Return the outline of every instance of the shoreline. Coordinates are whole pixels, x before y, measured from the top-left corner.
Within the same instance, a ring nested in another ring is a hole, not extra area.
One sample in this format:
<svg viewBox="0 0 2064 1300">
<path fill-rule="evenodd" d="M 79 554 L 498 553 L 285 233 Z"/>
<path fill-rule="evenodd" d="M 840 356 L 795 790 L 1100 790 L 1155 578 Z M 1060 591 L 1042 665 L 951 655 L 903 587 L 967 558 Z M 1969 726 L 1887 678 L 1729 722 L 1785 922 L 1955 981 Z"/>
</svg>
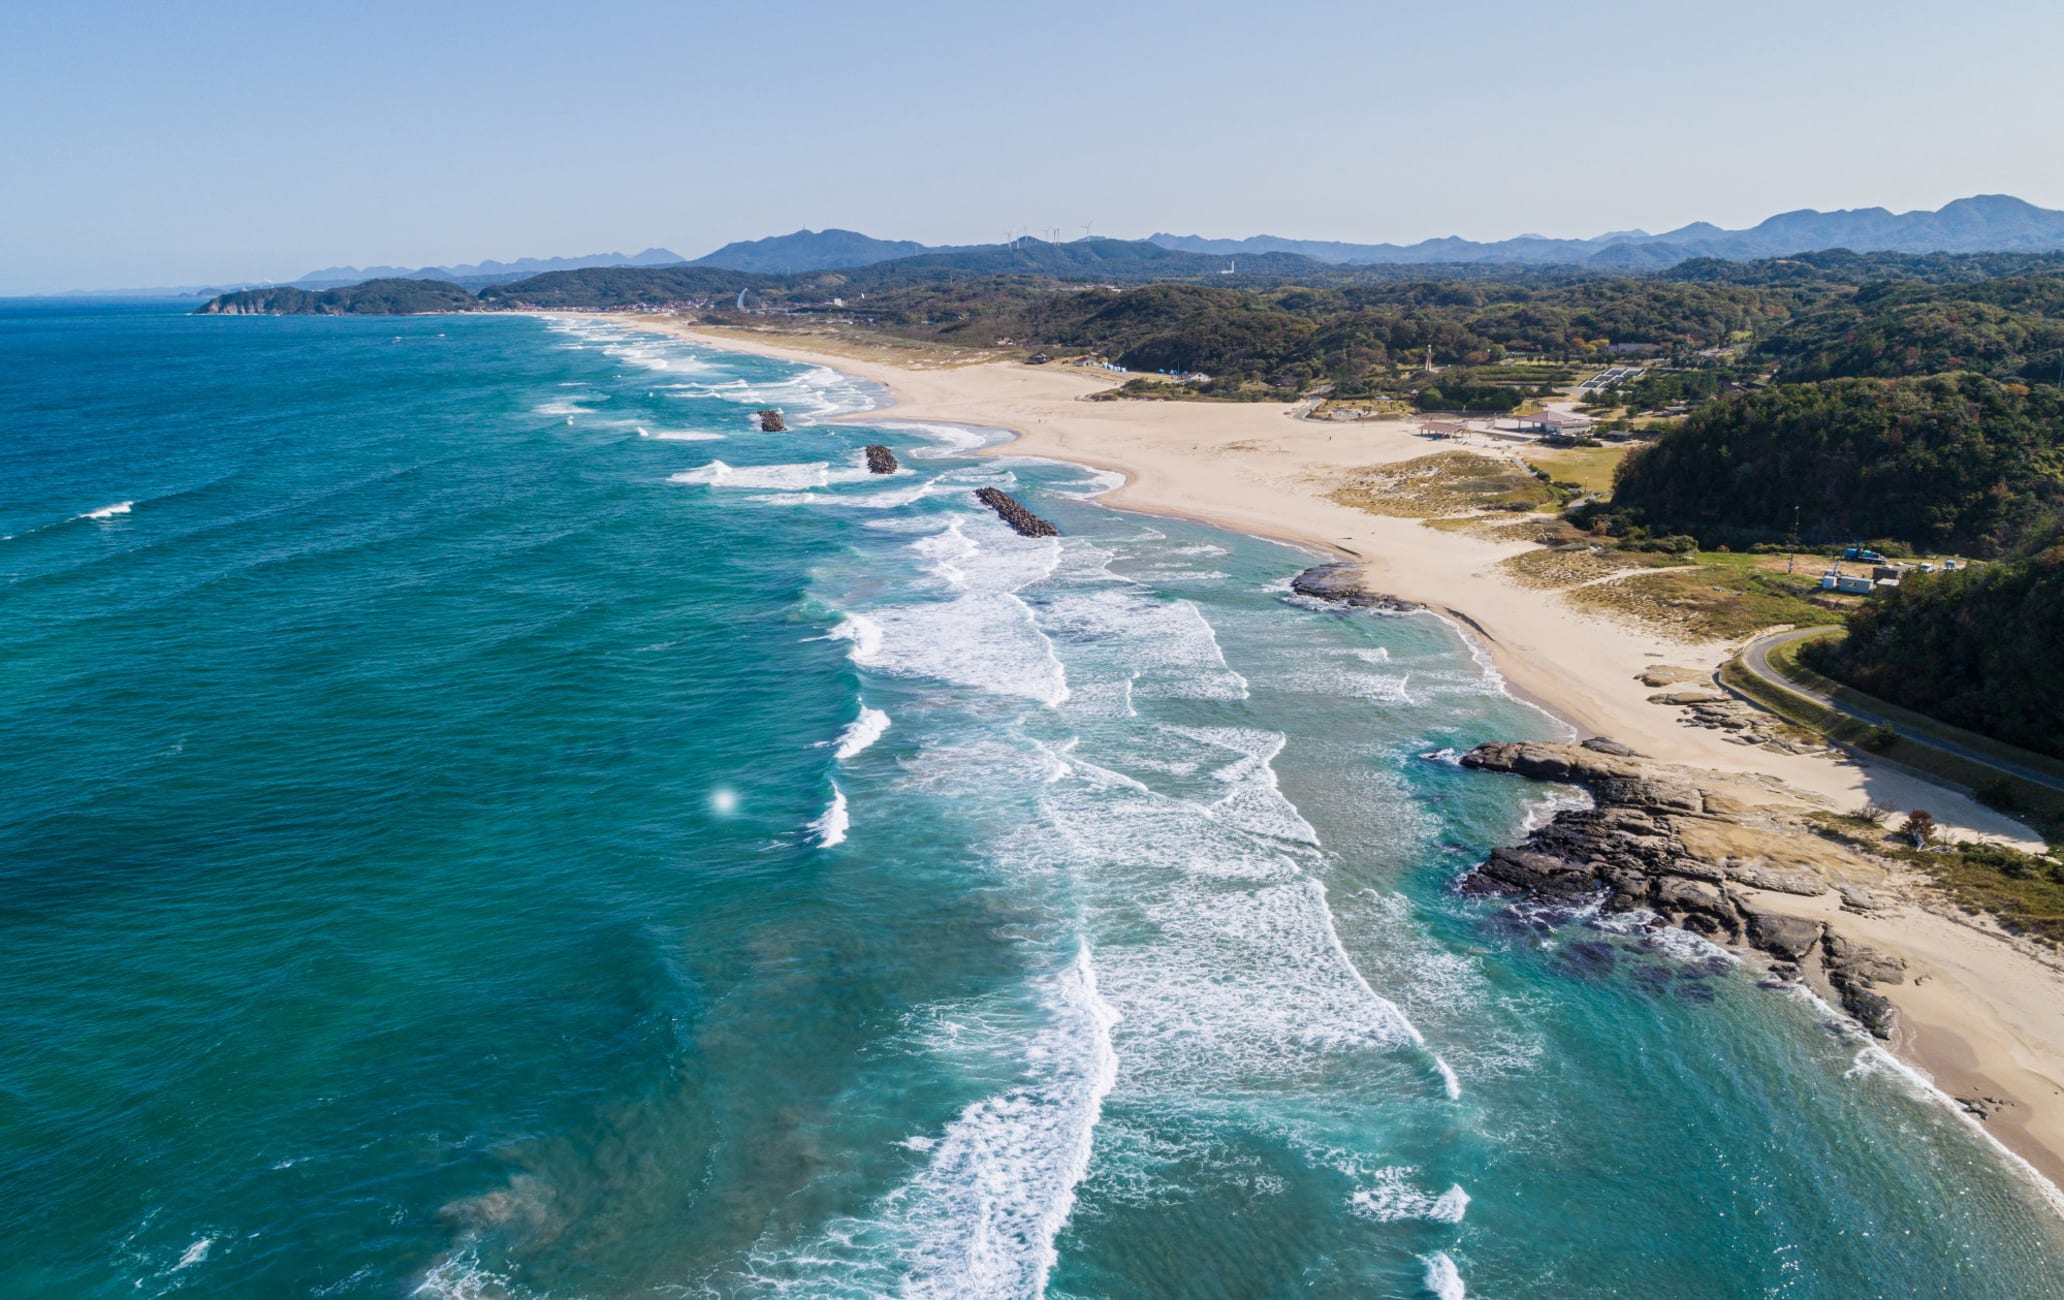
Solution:
<svg viewBox="0 0 2064 1300">
<path fill-rule="evenodd" d="M 1943 823 L 1986 834 L 2025 840 L 2026 828 L 1926 779 L 1854 758 L 1780 754 L 1729 743 L 1712 731 L 1686 727 L 1635 678 L 1658 661 L 1710 671 L 1731 651 L 1721 643 L 1680 643 L 1576 611 L 1551 594 L 1505 581 L 1495 565 L 1531 546 L 1432 530 L 1415 518 L 1375 516 L 1328 500 L 1325 491 L 1354 467 L 1413 459 L 1437 450 L 1388 419 L 1341 427 L 1297 419 L 1288 405 L 1082 400 L 1117 383 L 1100 372 L 981 359 L 970 362 L 874 349 L 803 346 L 752 332 L 702 328 L 668 317 L 602 314 L 594 318 L 730 351 L 819 366 L 857 377 L 885 389 L 890 406 L 834 417 L 833 423 L 936 423 L 1004 430 L 1015 437 L 973 454 L 1048 459 L 1118 474 L 1124 480 L 1095 499 L 1116 509 L 1201 523 L 1356 564 L 1371 588 L 1413 603 L 1448 623 L 1512 695 L 1582 735 L 1610 736 L 1660 761 L 1781 782 L 1843 813 L 1867 801 L 1886 807 L 1928 807 Z M 1870 919 L 1843 913 L 1844 928 L 1907 957 L 1917 979 L 1881 990 L 1899 1010 L 1902 1027 L 1887 1052 L 1926 1082 L 1932 1097 L 1975 1127 L 2064 1215 L 2064 964 L 2038 957 L 2025 946 L 1907 899 Z M 2009 1104 L 1984 1120 L 1963 1112 L 1956 1097 L 1999 1097 Z M 1839 908 L 1839 896 L 1787 899 L 1800 912 Z"/>
</svg>

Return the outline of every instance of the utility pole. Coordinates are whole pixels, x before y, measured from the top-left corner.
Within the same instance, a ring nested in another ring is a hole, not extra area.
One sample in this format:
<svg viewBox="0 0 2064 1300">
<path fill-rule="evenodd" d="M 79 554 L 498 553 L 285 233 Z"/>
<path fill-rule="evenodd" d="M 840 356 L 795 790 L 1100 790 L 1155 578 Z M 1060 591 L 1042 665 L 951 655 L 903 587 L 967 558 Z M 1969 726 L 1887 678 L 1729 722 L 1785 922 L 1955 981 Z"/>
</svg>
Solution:
<svg viewBox="0 0 2064 1300">
<path fill-rule="evenodd" d="M 1794 519 L 1788 543 L 1791 553 L 1788 559 L 1787 575 L 1791 575 L 1794 571 L 1796 560 L 1796 553 L 1800 544 L 1799 532 L 1800 516 L 1800 507 L 1795 504 Z"/>
</svg>

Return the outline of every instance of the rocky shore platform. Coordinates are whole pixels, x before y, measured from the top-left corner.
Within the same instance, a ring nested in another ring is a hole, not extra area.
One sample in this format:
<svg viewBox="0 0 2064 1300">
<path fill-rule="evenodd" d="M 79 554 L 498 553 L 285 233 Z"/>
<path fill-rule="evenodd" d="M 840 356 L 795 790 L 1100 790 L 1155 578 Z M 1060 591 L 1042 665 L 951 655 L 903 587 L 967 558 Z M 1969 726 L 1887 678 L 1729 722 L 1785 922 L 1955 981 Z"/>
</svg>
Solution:
<svg viewBox="0 0 2064 1300">
<path fill-rule="evenodd" d="M 886 475 L 895 473 L 899 467 L 898 460 L 887 446 L 876 444 L 870 444 L 862 447 L 870 474 Z"/>
<path fill-rule="evenodd" d="M 1869 913 L 1881 905 L 1871 889 L 1886 882 L 1890 866 L 1840 841 L 1815 824 L 1810 800 L 1766 777 L 1704 772 L 1652 761 L 1609 739 L 1596 738 L 1580 743 L 1497 743 L 1478 746 L 1459 760 L 1467 768 L 1574 786 L 1589 793 L 1593 806 L 1561 811 L 1517 847 L 1499 848 L 1459 882 L 1465 894 L 1509 894 L 1586 906 L 1696 933 L 1715 943 L 1766 953 L 1773 983 L 1802 982 L 1839 1005 L 1879 1038 L 1891 1038 L 1898 1027 L 1895 1008 L 1874 987 L 1905 981 L 1903 958 L 1850 941 L 1823 920 L 1790 914 L 1770 896 L 1818 897 L 1837 892 L 1846 911 Z"/>
<path fill-rule="evenodd" d="M 1034 514 L 1016 499 L 998 489 L 985 487 L 976 490 L 975 495 L 984 504 L 988 506 L 1007 524 L 1020 535 L 1028 537 L 1040 537 L 1059 536 L 1059 531 L 1055 526 Z"/>
<path fill-rule="evenodd" d="M 1422 605 L 1368 589 L 1364 583 L 1359 565 L 1344 560 L 1304 569 L 1291 580 L 1292 592 L 1310 598 L 1391 613 L 1408 613 L 1424 609 Z"/>
</svg>

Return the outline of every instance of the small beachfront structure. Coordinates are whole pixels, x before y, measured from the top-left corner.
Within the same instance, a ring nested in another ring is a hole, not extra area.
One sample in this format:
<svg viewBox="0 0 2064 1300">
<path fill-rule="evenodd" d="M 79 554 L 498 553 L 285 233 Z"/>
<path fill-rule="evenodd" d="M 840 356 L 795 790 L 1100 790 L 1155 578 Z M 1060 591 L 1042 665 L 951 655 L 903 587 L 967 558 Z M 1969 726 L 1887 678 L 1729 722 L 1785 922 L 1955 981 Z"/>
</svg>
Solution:
<svg viewBox="0 0 2064 1300">
<path fill-rule="evenodd" d="M 1592 423 L 1591 418 L 1571 412 L 1545 410 L 1535 413 L 1512 417 L 1519 431 L 1552 436 L 1557 435 L 1570 436 L 1588 430 Z"/>
</svg>

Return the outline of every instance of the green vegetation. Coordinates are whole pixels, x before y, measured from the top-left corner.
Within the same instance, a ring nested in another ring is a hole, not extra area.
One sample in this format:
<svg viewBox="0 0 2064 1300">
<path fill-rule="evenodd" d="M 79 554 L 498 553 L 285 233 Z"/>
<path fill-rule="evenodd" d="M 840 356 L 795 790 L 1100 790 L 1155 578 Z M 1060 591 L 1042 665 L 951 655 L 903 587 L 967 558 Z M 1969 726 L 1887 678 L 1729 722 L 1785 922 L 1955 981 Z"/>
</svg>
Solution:
<svg viewBox="0 0 2064 1300">
<path fill-rule="evenodd" d="M 1547 472 L 1553 480 L 1573 482 L 1581 491 L 1593 493 L 1610 492 L 1618 466 L 1627 453 L 1626 446 L 1581 446 L 1573 444 L 1568 447 L 1543 450 L 1530 448 L 1525 454 L 1527 462 Z"/>
<path fill-rule="evenodd" d="M 761 291 L 782 285 L 782 280 L 754 273 L 696 266 L 650 268 L 598 267 L 549 273 L 483 289 L 479 299 L 486 305 L 511 308 L 573 309 L 603 310 L 637 306 L 704 303 L 734 297 L 740 290 Z"/>
<path fill-rule="evenodd" d="M 481 305 L 465 288 L 449 281 L 391 278 L 317 292 L 285 286 L 223 294 L 197 309 L 197 314 L 339 315 L 350 314 L 392 315 L 474 310 Z"/>
<path fill-rule="evenodd" d="M 1789 721 L 1841 745 L 1863 749 L 1893 763 L 1968 790 L 1986 804 L 2023 820 L 2053 843 L 2064 840 L 2064 794 L 2037 783 L 2001 773 L 1981 763 L 1900 736 L 1890 728 L 1867 724 L 1750 673 L 1737 658 L 1722 665 L 1719 676 L 1723 684 Z M 1777 646 L 1768 653 L 1769 665 L 1782 676 L 1871 713 L 1898 719 L 1902 726 L 2014 762 L 2049 770 L 2040 756 L 2005 747 L 1982 736 L 1954 729 L 1824 678 L 1800 662 L 1814 640 Z"/>
<path fill-rule="evenodd" d="M 1691 532 L 1707 543 L 1781 539 L 1796 519 L 1807 540 L 1892 539 L 1924 547 L 1993 555 L 2011 551 L 2053 518 L 2064 501 L 2064 390 L 2005 385 L 1973 374 L 1884 381 L 1853 379 L 1783 386 L 1715 400 L 1625 462 L 1617 478 L 1609 527 Z"/>
<path fill-rule="evenodd" d="M 1566 594 L 1577 605 L 1626 618 L 1689 640 L 1737 641 L 1781 624 L 1812 625 L 1836 622 L 1841 614 L 1812 602 L 1818 586 L 1807 578 L 1762 569 L 1748 556 L 1697 552 L 1688 563 L 1576 588 Z M 1656 558 L 1666 560 L 1671 550 L 1667 549 Z"/>
<path fill-rule="evenodd" d="M 1875 816 L 1818 814 L 1813 819 L 1824 833 L 1869 853 L 1895 858 L 1917 869 L 1962 908 L 1991 915 L 2010 932 L 2034 938 L 2055 946 L 2064 946 L 2064 863 L 2053 853 L 2036 855 L 2005 845 L 1983 841 L 1947 843 L 1937 840 L 1926 847 L 1917 847 L 1900 837 L 1887 835 L 1883 825 Z"/>
<path fill-rule="evenodd" d="M 2064 276 L 2052 274 L 1951 285 L 1888 282 L 1865 285 L 1852 296 L 1806 312 L 1760 344 L 1757 355 L 1778 363 L 1780 377 L 1794 382 L 1850 377 L 1899 377 L 1967 370 L 1998 379 L 2056 384 L 2064 381 Z"/>
<path fill-rule="evenodd" d="M 1842 643 L 1818 646 L 1804 658 L 1809 667 L 1869 693 L 1942 720 L 2040 753 L 2064 757 L 2064 676 L 2058 647 L 2064 644 L 2064 545 L 2053 541 L 2026 557 L 1949 573 L 1908 575 L 1898 590 L 1873 600 L 1850 618 L 1850 635 Z"/>
<path fill-rule="evenodd" d="M 1378 515 L 1417 518 L 1433 518 L 1482 511 L 1530 512 L 1559 504 L 1560 493 L 1539 475 L 1504 459 L 1458 450 L 1360 470 L 1332 495 L 1335 501 Z"/>
</svg>

